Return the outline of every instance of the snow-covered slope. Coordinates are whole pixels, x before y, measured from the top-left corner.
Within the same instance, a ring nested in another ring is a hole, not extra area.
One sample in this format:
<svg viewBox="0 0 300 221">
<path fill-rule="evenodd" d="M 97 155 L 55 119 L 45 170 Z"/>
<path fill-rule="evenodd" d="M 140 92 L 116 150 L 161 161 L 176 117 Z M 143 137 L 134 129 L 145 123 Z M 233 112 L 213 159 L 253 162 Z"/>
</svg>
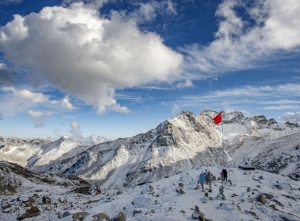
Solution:
<svg viewBox="0 0 300 221">
<path fill-rule="evenodd" d="M 80 176 L 82 178 L 95 181 L 105 187 L 126 185 L 132 186 L 150 181 L 154 181 L 190 168 L 204 165 L 211 166 L 225 164 L 227 160 L 227 156 L 221 147 L 221 133 L 215 127 L 211 120 L 207 120 L 203 115 L 196 116 L 195 114 L 186 111 L 160 124 L 157 128 L 130 138 L 124 138 L 90 147 L 84 151 L 75 155 L 62 159 L 58 159 L 43 165 L 30 164 L 30 169 L 36 172 L 40 172 L 64 174 Z"/>
<path fill-rule="evenodd" d="M 300 176 L 300 133 L 296 133 L 288 136 L 284 136 L 270 141 L 264 142 L 257 146 L 246 149 L 244 149 L 240 156 L 227 163 L 227 166 L 231 167 L 235 167 L 243 165 L 247 162 L 249 165 L 253 166 L 258 169 L 267 171 L 278 174 L 282 174 L 288 176 L 292 179 L 299 180 Z"/>
<path fill-rule="evenodd" d="M 0 160 L 4 160 L 16 163 L 20 165 L 29 167 L 33 164 L 38 165 L 50 164 L 48 163 L 59 158 L 71 157 L 83 151 L 87 147 L 82 145 L 78 142 L 76 142 L 65 136 L 54 142 L 39 139 L 35 139 L 31 141 L 27 141 L 17 138 L 11 138 L 7 139 L 0 137 Z"/>
<path fill-rule="evenodd" d="M 200 215 L 207 220 L 221 221 L 244 220 L 298 220 L 300 216 L 300 183 L 292 180 L 287 177 L 262 171 L 245 172 L 236 168 L 228 169 L 228 183 L 218 180 L 213 183 L 213 191 L 208 193 L 208 185 L 205 185 L 205 193 L 197 187 L 197 178 L 201 171 L 209 170 L 217 177 L 222 168 L 214 167 L 204 167 L 191 169 L 157 181 L 132 187 L 102 189 L 96 192 L 90 191 L 81 191 L 87 188 L 77 188 L 82 184 L 75 180 L 63 180 L 68 183 L 63 186 L 63 182 L 54 182 L 60 178 L 48 176 L 45 181 L 53 180 L 53 183 L 37 181 L 37 177 L 32 179 L 21 177 L 9 166 L 7 170 L 0 166 L 0 176 L 8 183 L 12 178 L 18 183 L 23 183 L 17 188 L 15 193 L 1 195 L 0 221 L 14 221 L 24 216 L 31 217 L 23 220 L 40 221 L 59 220 L 64 221 L 87 220 L 126 220 L 124 219 L 115 219 L 120 214 L 128 220 L 137 221 L 151 221 L 155 220 L 172 221 L 178 221 L 193 220 L 192 216 L 196 217 Z"/>
<path fill-rule="evenodd" d="M 39 139 L 35 139 L 29 142 L 18 138 L 4 138 L 0 137 L 0 160 L 4 160 L 12 162 L 18 163 L 19 165 L 26 166 L 28 161 L 32 156 L 37 154 L 42 151 L 43 147 L 51 143 L 51 141 L 46 141 Z"/>
</svg>

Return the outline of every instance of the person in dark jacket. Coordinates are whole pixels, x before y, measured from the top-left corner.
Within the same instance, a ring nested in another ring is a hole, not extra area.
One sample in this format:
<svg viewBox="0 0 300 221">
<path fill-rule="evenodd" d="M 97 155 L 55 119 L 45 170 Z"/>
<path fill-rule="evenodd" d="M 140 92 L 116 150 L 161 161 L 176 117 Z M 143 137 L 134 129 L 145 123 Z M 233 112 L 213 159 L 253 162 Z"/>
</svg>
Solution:
<svg viewBox="0 0 300 221">
<path fill-rule="evenodd" d="M 223 169 L 224 181 L 227 181 L 227 170 L 225 169 Z"/>
</svg>

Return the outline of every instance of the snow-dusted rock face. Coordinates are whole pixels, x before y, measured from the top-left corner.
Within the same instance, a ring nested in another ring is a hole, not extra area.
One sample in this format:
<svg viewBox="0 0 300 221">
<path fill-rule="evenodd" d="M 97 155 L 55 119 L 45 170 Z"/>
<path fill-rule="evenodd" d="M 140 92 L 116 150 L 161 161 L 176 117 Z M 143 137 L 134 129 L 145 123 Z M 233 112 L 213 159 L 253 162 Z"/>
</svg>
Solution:
<svg viewBox="0 0 300 221">
<path fill-rule="evenodd" d="M 18 138 L 4 138 L 0 137 L 0 160 L 4 160 L 17 163 L 20 165 L 25 167 L 27 165 L 27 161 L 35 154 L 40 151 L 43 147 L 52 142 L 47 140 L 35 139 L 30 141 L 26 141 Z"/>
<path fill-rule="evenodd" d="M 300 128 L 295 124 L 279 124 L 273 119 L 268 120 L 263 116 L 257 116 L 250 118 L 244 117 L 241 112 L 223 113 L 223 125 L 216 126 L 213 122 L 213 118 L 217 115 L 216 111 L 207 110 L 197 115 L 187 111 L 182 112 L 178 115 L 163 122 L 158 127 L 147 132 L 130 138 L 122 138 L 92 146 L 85 146 L 65 136 L 54 142 L 45 141 L 36 139 L 29 142 L 14 138 L 10 139 L 0 138 L 0 159 L 18 163 L 37 173 L 43 173 L 73 175 L 96 182 L 105 187 L 120 186 L 131 186 L 160 179 L 194 167 L 205 166 L 225 165 L 228 159 L 234 159 L 227 164 L 231 166 L 237 166 L 243 162 L 243 158 L 251 153 L 258 156 L 263 154 L 269 143 L 286 136 L 290 136 L 296 133 L 300 133 Z M 259 160 L 253 161 L 258 168 L 277 173 L 283 171 L 291 161 L 284 161 L 285 166 L 275 171 L 267 168 L 273 167 L 272 159 L 278 158 L 274 155 L 268 158 L 270 164 L 261 164 Z M 294 165 L 291 174 L 296 176 L 298 169 Z M 279 148 L 285 144 L 278 142 Z M 286 150 L 282 148 L 283 154 Z"/>
<path fill-rule="evenodd" d="M 298 162 L 300 158 L 300 151 L 299 149 L 300 141 L 299 137 L 300 133 L 299 125 L 290 123 L 280 124 L 273 119 L 268 120 L 263 116 L 255 116 L 251 118 L 244 118 L 240 112 L 224 113 L 224 123 L 223 127 L 224 135 L 224 147 L 233 160 L 228 162 L 227 166 L 234 167 L 247 163 L 259 169 L 274 173 L 287 175 L 294 179 L 300 179 L 300 165 Z M 218 130 L 221 130 L 220 125 Z"/>
<path fill-rule="evenodd" d="M 278 123 L 273 119 L 268 120 L 263 116 L 255 116 L 251 118 L 245 118 L 241 112 L 234 112 L 230 113 L 223 113 L 224 119 L 223 131 L 224 139 L 224 146 L 228 153 L 232 158 L 236 158 L 240 157 L 250 151 L 257 149 L 261 145 L 265 143 L 276 139 L 282 137 L 294 134 L 300 132 L 300 128 L 298 125 L 292 124 L 287 123 L 282 125 Z M 219 126 L 219 130 L 222 130 L 222 126 Z"/>
<path fill-rule="evenodd" d="M 249 148 L 249 150 L 240 155 L 241 156 L 234 159 L 227 164 L 228 167 L 236 167 L 240 165 L 244 165 L 246 162 L 257 169 L 263 170 L 274 173 L 278 174 L 282 174 L 288 176 L 292 179 L 296 180 L 300 180 L 300 133 L 296 133 L 294 134 L 278 138 L 271 141 L 268 141 L 256 146 L 255 148 Z"/>
<path fill-rule="evenodd" d="M 114 186 L 131 186 L 159 179 L 182 171 L 194 167 L 198 167 L 202 165 L 212 166 L 225 164 L 227 160 L 227 156 L 221 147 L 222 138 L 220 132 L 210 120 L 201 115 L 197 116 L 190 112 L 185 111 L 173 118 L 169 119 L 158 126 L 157 128 L 130 138 L 124 138 L 90 147 L 83 151 L 75 155 L 58 159 L 47 163 L 45 166 L 33 164 L 30 167 L 31 170 L 38 172 L 54 173 L 79 176 L 85 179 L 95 181 L 101 184 L 105 187 Z"/>
</svg>

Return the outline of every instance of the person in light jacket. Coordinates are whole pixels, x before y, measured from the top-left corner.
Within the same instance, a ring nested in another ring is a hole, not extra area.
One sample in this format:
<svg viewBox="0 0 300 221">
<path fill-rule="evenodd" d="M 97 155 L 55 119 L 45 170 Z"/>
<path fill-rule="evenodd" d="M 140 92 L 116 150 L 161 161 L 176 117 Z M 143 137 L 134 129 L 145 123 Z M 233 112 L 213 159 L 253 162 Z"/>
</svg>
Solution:
<svg viewBox="0 0 300 221">
<path fill-rule="evenodd" d="M 203 171 L 199 176 L 199 183 L 201 184 L 202 192 L 204 192 L 204 187 L 205 175 Z"/>
<path fill-rule="evenodd" d="M 210 171 L 208 171 L 207 176 L 207 182 L 209 186 L 209 192 L 212 192 L 212 175 Z"/>
</svg>

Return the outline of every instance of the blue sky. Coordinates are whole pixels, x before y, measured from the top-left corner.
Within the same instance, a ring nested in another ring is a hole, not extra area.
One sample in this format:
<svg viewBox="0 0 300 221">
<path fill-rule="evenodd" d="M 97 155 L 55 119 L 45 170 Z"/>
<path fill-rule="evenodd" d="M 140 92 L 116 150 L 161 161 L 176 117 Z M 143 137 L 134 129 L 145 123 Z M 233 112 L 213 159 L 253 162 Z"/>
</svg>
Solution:
<svg viewBox="0 0 300 221">
<path fill-rule="evenodd" d="M 242 111 L 245 116 L 263 115 L 281 122 L 300 122 L 300 0 L 256 0 L 252 1 L 220 0 L 163 0 L 159 1 L 113 0 L 49 0 L 45 1 L 25 0 L 1 0 L 0 8 L 0 135 L 6 137 L 56 139 L 65 135 L 80 141 L 97 142 L 107 138 L 111 139 L 132 136 L 156 127 L 160 123 L 184 110 L 188 110 L 198 114 L 204 110 Z"/>
</svg>

